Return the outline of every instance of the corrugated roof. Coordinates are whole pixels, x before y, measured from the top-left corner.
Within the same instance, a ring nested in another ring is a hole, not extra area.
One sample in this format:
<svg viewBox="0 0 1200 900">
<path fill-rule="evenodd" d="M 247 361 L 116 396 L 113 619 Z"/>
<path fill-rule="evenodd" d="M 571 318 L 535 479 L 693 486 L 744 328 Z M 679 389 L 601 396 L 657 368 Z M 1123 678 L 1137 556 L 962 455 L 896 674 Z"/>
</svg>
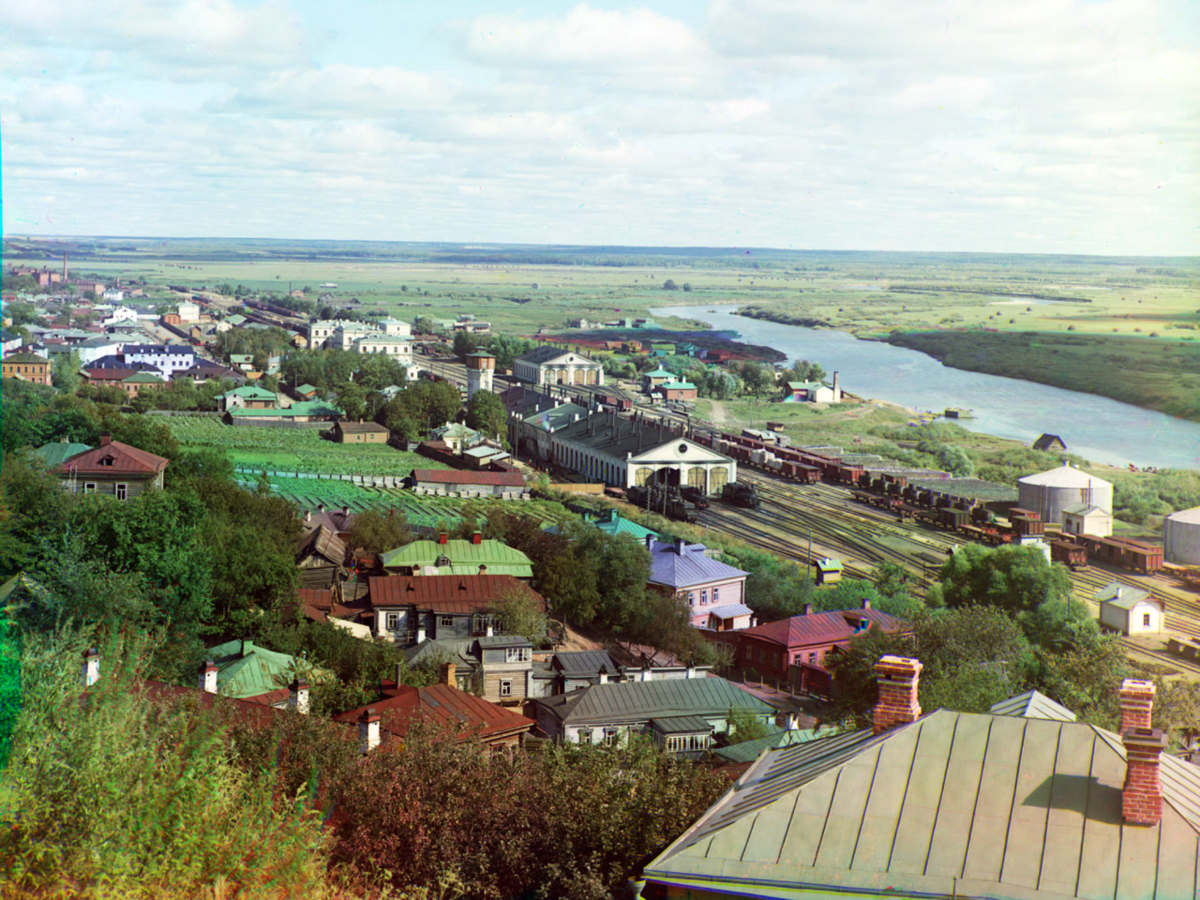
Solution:
<svg viewBox="0 0 1200 900">
<path fill-rule="evenodd" d="M 335 721 L 354 724 L 367 708 L 373 707 L 380 718 L 381 731 L 390 736 L 402 738 L 414 721 L 421 719 L 462 727 L 461 740 L 469 740 L 476 737 L 485 740 L 529 730 L 535 722 L 514 711 L 442 683 L 419 688 L 403 686 L 388 689 L 389 696 L 369 705 L 345 712 L 334 717 Z"/>
<path fill-rule="evenodd" d="M 134 473 L 155 475 L 165 469 L 170 461 L 116 440 L 93 449 L 85 451 L 68 458 L 55 468 L 56 473 L 66 475 L 73 471 L 81 475 L 96 474 Z M 111 461 L 107 465 L 101 461 Z"/>
<path fill-rule="evenodd" d="M 744 604 L 728 604 L 708 609 L 708 615 L 724 619 L 735 618 L 748 615 L 753 615 L 754 611 Z"/>
<path fill-rule="evenodd" d="M 855 635 L 860 619 L 868 619 L 871 630 L 880 629 L 886 633 L 902 632 L 907 626 L 903 621 L 881 611 L 872 609 L 851 609 L 798 615 L 786 619 L 732 632 L 738 636 L 751 637 L 772 642 L 788 648 L 843 641 L 851 638 Z"/>
<path fill-rule="evenodd" d="M 738 763 L 755 761 L 766 750 L 807 742 L 825 736 L 814 729 L 794 729 L 780 731 L 763 738 L 741 742 L 713 750 L 713 755 L 725 761 Z"/>
<path fill-rule="evenodd" d="M 526 554 L 497 540 L 484 540 L 477 544 L 461 539 L 451 539 L 445 545 L 429 540 L 415 541 L 383 554 L 382 563 L 385 568 L 420 567 L 434 567 L 440 558 L 449 559 L 449 568 L 463 570 L 439 574 L 478 575 L 478 565 L 487 565 L 489 575 L 509 574 L 518 577 L 532 577 L 532 563 Z"/>
<path fill-rule="evenodd" d="M 395 575 L 369 577 L 370 604 L 375 608 L 388 607 L 413 606 L 438 612 L 465 614 L 490 610 L 507 597 L 516 596 L 532 599 L 543 613 L 546 608 L 545 600 L 525 583 L 510 575 L 476 575 L 420 576 L 415 577 Z"/>
<path fill-rule="evenodd" d="M 702 544 L 684 544 L 677 549 L 676 543 L 654 540 L 651 545 L 651 573 L 649 582 L 675 588 L 682 588 L 727 579 L 747 577 L 748 573 L 703 555 L 707 548 Z"/>
<path fill-rule="evenodd" d="M 869 729 L 767 752 L 696 824 L 643 871 L 648 880 L 723 892 L 750 890 L 759 898 L 794 897 L 797 890 L 865 895 L 1012 898 L 1098 898 L 1172 900 L 1195 897 L 1200 854 L 1200 770 L 1165 753 L 1159 764 L 1165 811 L 1160 825 L 1125 825 L 1122 820 L 1122 788 L 1126 770 L 1124 749 L 1117 735 L 1084 724 L 942 710 L 876 736 Z"/>
<path fill-rule="evenodd" d="M 490 472 L 447 470 L 424 470 L 414 469 L 410 475 L 417 483 L 446 484 L 470 484 L 484 486 L 524 487 L 526 482 L 521 472 Z"/>
<path fill-rule="evenodd" d="M 554 655 L 552 665 L 566 676 L 580 676 L 597 675 L 601 672 L 614 673 L 619 672 L 619 667 L 606 650 L 594 650 L 590 651 L 573 651 L 559 652 Z"/>
<path fill-rule="evenodd" d="M 711 733 L 713 729 L 712 725 L 704 718 L 697 716 L 672 716 L 670 717 L 657 717 L 651 720 L 651 726 L 661 734 L 702 733 Z"/>
<path fill-rule="evenodd" d="M 995 715 L 999 715 L 1047 719 L 1068 722 L 1076 721 L 1076 715 L 1070 710 L 1037 691 L 1033 690 L 1001 701 L 990 707 L 990 712 Z"/>
<path fill-rule="evenodd" d="M 218 666 L 218 691 L 233 698 L 244 699 L 283 691 L 299 670 L 304 672 L 311 683 L 328 679 L 332 676 L 328 671 L 307 664 L 290 655 L 266 649 L 249 640 L 233 640 L 209 649 L 206 654 Z"/>
<path fill-rule="evenodd" d="M 692 715 L 726 716 L 731 708 L 762 714 L 773 713 L 772 707 L 723 678 L 711 677 L 614 683 L 588 686 L 567 694 L 538 699 L 536 703 L 552 711 L 565 723 L 600 723 L 642 721 L 665 716 Z"/>
<path fill-rule="evenodd" d="M 37 456 L 49 467 L 55 467 L 71 457 L 91 449 L 90 445 L 64 441 L 48 444 L 31 451 L 33 455 Z"/>
</svg>

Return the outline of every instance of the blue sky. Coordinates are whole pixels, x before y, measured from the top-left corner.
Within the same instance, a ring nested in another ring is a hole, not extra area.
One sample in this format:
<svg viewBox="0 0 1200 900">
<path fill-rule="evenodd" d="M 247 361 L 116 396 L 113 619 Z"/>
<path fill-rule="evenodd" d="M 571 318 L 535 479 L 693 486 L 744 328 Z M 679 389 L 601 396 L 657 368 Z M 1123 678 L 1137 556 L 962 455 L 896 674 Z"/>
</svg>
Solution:
<svg viewBox="0 0 1200 900">
<path fill-rule="evenodd" d="M 941 0 L 726 0 L 618 5 L 596 3 L 238 2 L 231 0 L 47 0 L 0 7 L 0 145 L 5 229 L 8 233 L 258 237 L 1173 255 L 1200 253 L 1199 5 L 1185 0 L 1012 0 L 1001 5 Z"/>
</svg>

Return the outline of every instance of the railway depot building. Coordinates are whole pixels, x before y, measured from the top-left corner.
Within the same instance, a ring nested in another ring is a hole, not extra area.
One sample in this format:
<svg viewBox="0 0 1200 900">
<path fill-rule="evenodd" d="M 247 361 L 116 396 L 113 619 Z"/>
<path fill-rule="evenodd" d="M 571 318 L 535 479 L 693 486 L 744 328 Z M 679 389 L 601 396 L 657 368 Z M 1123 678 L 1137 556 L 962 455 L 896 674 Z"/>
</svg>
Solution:
<svg viewBox="0 0 1200 900">
<path fill-rule="evenodd" d="M 539 385 L 557 384 L 604 385 L 604 374 L 601 364 L 581 354 L 553 346 L 541 346 L 519 357 L 514 362 L 513 373 L 516 378 Z"/>
<path fill-rule="evenodd" d="M 733 459 L 690 440 L 668 427 L 577 407 L 558 414 L 572 403 L 522 418 L 514 417 L 510 424 L 512 442 L 522 455 L 538 457 L 595 481 L 623 488 L 655 483 L 695 487 L 708 495 L 720 495 L 726 484 L 736 482 L 737 464 Z"/>
</svg>

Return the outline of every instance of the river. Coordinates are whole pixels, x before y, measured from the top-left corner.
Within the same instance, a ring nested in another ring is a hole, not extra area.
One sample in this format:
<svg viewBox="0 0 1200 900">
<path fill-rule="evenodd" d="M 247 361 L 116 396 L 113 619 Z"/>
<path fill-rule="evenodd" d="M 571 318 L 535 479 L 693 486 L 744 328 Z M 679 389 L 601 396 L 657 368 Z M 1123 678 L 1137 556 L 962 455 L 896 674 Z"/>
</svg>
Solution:
<svg viewBox="0 0 1200 900">
<path fill-rule="evenodd" d="M 802 327 L 737 316 L 733 307 L 677 306 L 652 309 L 653 316 L 675 316 L 706 322 L 716 330 L 738 330 L 745 342 L 773 347 L 793 359 L 818 361 L 830 375 L 837 369 L 843 389 L 860 396 L 892 402 L 914 409 L 940 412 L 949 406 L 974 410 L 975 418 L 958 422 L 970 430 L 1031 443 L 1044 432 L 1060 435 L 1070 452 L 1106 464 L 1200 469 L 1200 424 L 1099 396 L 1021 380 L 951 368 L 922 353 L 882 342 L 858 340 L 847 332 Z"/>
</svg>

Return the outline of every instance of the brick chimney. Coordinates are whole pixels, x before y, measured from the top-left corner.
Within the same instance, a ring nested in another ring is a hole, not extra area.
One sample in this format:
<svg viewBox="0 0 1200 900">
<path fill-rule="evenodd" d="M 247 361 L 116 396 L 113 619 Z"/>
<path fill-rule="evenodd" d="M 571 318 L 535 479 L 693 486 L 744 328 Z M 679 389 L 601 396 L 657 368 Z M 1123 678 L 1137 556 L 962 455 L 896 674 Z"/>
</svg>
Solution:
<svg viewBox="0 0 1200 900">
<path fill-rule="evenodd" d="M 82 671 L 83 687 L 88 688 L 95 684 L 99 678 L 99 666 L 100 660 L 98 651 L 95 647 L 91 647 L 85 653 L 83 659 Z"/>
<path fill-rule="evenodd" d="M 1119 693 L 1121 712 L 1120 734 L 1124 734 L 1131 729 L 1152 729 L 1152 710 L 1156 687 L 1154 682 L 1131 679 L 1124 679 Z"/>
<path fill-rule="evenodd" d="M 484 564 L 480 564 L 478 574 L 482 576 L 482 575 L 486 575 L 487 570 L 487 566 Z"/>
<path fill-rule="evenodd" d="M 452 662 L 447 662 L 440 664 L 439 683 L 453 687 L 457 687 L 456 672 L 456 664 Z"/>
<path fill-rule="evenodd" d="M 300 714 L 305 715 L 309 714 L 309 705 L 310 701 L 309 690 L 309 686 L 306 680 L 295 678 L 289 686 L 289 707 L 293 710 Z"/>
<path fill-rule="evenodd" d="M 1163 800 L 1159 775 L 1160 765 L 1160 755 L 1167 742 L 1162 730 L 1151 728 L 1131 728 L 1123 732 L 1122 739 L 1126 754 L 1127 771 L 1122 794 L 1122 813 L 1126 824 L 1143 825 L 1155 825 L 1161 821 Z"/>
<path fill-rule="evenodd" d="M 100 437 L 100 447 L 109 446 L 112 442 L 112 437 L 110 433 L 103 433 Z"/>
<path fill-rule="evenodd" d="M 879 697 L 873 716 L 874 732 L 878 734 L 896 725 L 913 722 L 921 715 L 921 709 L 918 699 L 918 686 L 920 673 L 923 667 L 919 660 L 888 655 L 881 658 L 875 667 Z"/>
<path fill-rule="evenodd" d="M 440 545 L 446 545 L 448 542 L 448 532 L 440 532 L 438 535 L 438 539 L 437 543 Z"/>
<path fill-rule="evenodd" d="M 474 545 L 481 545 L 482 541 L 482 533 L 477 531 L 472 533 L 471 542 Z"/>
<path fill-rule="evenodd" d="M 218 669 L 216 665 L 211 659 L 198 666 L 198 686 L 200 690 L 209 693 L 217 693 L 218 689 Z"/>
<path fill-rule="evenodd" d="M 359 742 L 361 754 L 365 755 L 379 746 L 381 740 L 380 735 L 380 718 L 373 707 L 368 707 L 360 716 L 357 721 L 359 732 Z"/>
</svg>

